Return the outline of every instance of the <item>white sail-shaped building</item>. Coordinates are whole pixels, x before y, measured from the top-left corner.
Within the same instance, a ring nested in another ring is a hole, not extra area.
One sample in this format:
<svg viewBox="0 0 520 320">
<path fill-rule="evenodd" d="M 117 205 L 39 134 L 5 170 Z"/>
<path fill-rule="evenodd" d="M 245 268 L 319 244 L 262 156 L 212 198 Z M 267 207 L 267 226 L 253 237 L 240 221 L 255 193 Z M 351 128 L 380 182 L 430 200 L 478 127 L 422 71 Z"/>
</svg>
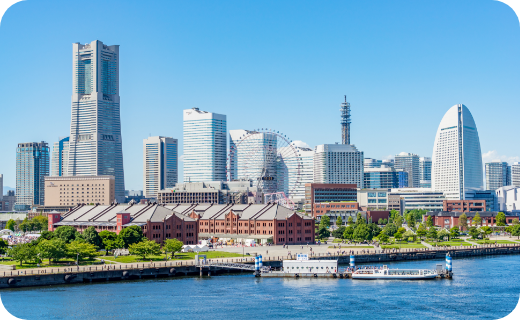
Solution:
<svg viewBox="0 0 520 320">
<path fill-rule="evenodd" d="M 438 191 L 443 191 L 448 199 L 460 200 L 465 199 L 465 192 L 472 190 L 481 190 L 483 187 L 483 175 L 482 158 L 479 138 L 477 128 L 474 120 L 469 110 L 466 106 L 461 104 L 451 107 L 445 114 L 438 128 L 435 139 L 432 157 L 432 189 Z"/>
</svg>

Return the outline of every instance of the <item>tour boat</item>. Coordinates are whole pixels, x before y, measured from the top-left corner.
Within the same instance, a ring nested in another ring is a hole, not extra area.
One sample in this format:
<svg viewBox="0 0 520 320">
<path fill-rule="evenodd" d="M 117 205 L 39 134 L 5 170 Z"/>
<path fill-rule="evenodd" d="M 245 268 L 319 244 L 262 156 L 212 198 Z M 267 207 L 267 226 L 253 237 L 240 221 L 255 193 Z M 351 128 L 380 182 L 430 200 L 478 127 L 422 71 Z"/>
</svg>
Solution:
<svg viewBox="0 0 520 320">
<path fill-rule="evenodd" d="M 439 273 L 435 270 L 419 269 L 389 269 L 386 265 L 381 269 L 359 269 L 352 273 L 352 279 L 364 279 L 368 280 L 379 279 L 386 279 L 409 280 L 414 280 L 433 279 L 437 277 Z"/>
</svg>

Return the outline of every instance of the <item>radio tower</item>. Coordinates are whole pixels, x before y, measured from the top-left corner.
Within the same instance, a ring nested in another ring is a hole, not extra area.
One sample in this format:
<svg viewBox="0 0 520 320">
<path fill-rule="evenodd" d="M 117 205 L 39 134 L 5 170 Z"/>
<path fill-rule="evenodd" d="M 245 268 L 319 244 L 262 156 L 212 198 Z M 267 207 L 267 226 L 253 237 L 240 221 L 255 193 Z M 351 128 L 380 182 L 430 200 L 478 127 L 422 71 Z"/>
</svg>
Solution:
<svg viewBox="0 0 520 320">
<path fill-rule="evenodd" d="M 350 115 L 350 105 L 347 101 L 346 94 L 345 96 L 345 102 L 341 104 L 341 109 L 340 107 L 341 115 L 341 120 L 342 140 L 342 144 L 350 144 L 350 122 L 351 124 Z"/>
</svg>

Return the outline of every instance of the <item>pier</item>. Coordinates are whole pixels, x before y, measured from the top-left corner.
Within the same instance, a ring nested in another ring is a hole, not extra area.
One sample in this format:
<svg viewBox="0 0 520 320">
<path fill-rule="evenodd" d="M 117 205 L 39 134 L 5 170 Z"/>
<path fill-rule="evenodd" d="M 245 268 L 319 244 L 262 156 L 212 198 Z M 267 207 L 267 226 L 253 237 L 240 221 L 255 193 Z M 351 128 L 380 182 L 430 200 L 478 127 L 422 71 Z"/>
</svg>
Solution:
<svg viewBox="0 0 520 320">
<path fill-rule="evenodd" d="M 245 257 L 241 258 L 231 258 L 209 259 L 204 265 L 202 261 L 189 260 L 183 261 L 153 262 L 141 263 L 116 264 L 91 266 L 77 266 L 53 268 L 41 268 L 0 271 L 0 288 L 7 288 L 37 286 L 58 285 L 107 281 L 183 276 L 210 276 L 225 273 L 248 272 L 254 273 L 255 257 Z M 383 262 L 437 259 L 444 259 L 448 253 L 455 260 L 461 258 L 482 256 L 520 254 L 520 244 L 500 244 L 498 245 L 484 245 L 480 246 L 439 248 L 390 250 L 384 253 L 369 252 L 364 254 L 356 254 L 356 263 L 382 264 Z M 281 268 L 283 260 L 294 259 L 294 256 L 267 256 L 263 257 L 264 268 Z M 350 260 L 350 254 L 341 255 L 335 254 L 320 254 L 310 256 L 309 259 L 332 260 L 338 260 L 338 264 L 348 264 Z"/>
</svg>

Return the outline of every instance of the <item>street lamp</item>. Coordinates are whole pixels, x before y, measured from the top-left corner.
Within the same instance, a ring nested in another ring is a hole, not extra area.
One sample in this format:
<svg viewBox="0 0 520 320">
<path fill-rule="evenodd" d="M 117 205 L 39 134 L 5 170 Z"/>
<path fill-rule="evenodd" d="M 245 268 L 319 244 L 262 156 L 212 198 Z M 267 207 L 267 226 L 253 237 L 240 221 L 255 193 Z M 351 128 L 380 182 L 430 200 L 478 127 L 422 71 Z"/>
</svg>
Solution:
<svg viewBox="0 0 520 320">
<path fill-rule="evenodd" d="M 79 267 L 79 253 L 77 253 L 77 258 L 76 263 Z"/>
</svg>

